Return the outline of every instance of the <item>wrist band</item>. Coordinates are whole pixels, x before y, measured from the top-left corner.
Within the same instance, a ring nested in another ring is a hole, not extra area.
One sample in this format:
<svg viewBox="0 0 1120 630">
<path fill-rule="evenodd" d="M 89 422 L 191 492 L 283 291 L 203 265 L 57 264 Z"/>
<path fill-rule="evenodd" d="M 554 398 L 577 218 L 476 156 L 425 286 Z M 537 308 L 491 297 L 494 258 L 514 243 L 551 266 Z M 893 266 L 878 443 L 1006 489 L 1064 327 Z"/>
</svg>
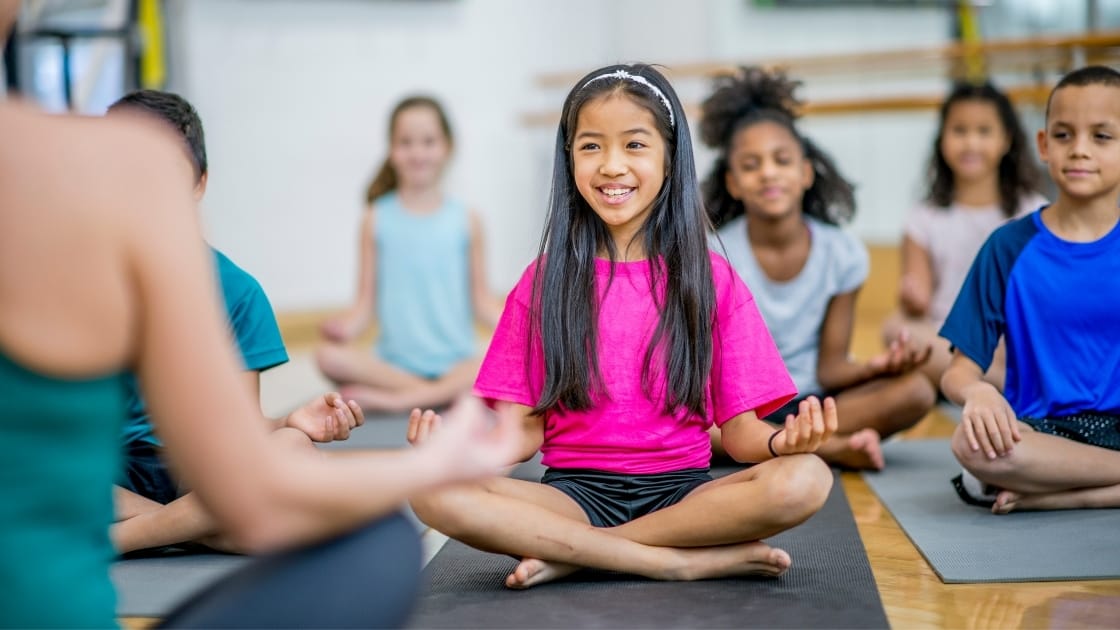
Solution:
<svg viewBox="0 0 1120 630">
<path fill-rule="evenodd" d="M 775 438 L 783 429 L 779 429 L 774 431 L 768 440 L 768 449 L 772 457 L 776 458 L 780 456 L 774 448 L 773 443 Z"/>
</svg>

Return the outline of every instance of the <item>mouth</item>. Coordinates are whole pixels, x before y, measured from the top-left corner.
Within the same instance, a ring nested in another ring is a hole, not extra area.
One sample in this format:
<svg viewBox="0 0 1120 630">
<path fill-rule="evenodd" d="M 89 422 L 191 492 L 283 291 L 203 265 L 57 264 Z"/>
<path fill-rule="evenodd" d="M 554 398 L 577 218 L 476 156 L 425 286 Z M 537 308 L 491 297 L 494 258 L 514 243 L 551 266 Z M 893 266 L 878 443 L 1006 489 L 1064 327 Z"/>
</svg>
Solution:
<svg viewBox="0 0 1120 630">
<path fill-rule="evenodd" d="M 1065 169 L 1061 172 L 1068 177 L 1075 178 L 1087 177 L 1093 175 L 1095 172 L 1087 169 Z"/>
<path fill-rule="evenodd" d="M 597 188 L 599 195 L 603 202 L 608 205 L 621 205 L 630 199 L 636 190 L 636 188 L 619 186 L 606 186 Z"/>
</svg>

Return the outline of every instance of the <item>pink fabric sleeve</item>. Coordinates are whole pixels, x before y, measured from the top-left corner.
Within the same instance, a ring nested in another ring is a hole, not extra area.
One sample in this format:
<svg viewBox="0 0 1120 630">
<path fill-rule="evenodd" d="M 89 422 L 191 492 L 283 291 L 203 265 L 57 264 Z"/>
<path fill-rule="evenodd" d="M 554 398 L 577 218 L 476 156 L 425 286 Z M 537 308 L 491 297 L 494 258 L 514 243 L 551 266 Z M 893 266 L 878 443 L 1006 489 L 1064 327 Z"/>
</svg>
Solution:
<svg viewBox="0 0 1120 630">
<path fill-rule="evenodd" d="M 796 396 L 797 390 L 748 288 L 725 260 L 714 253 L 712 257 L 713 277 L 717 295 L 717 313 L 714 332 L 713 364 L 710 384 L 715 425 L 721 426 L 729 419 L 744 412 L 754 410 L 759 418 L 764 417 Z"/>
<path fill-rule="evenodd" d="M 536 405 L 543 387 L 543 364 L 539 341 L 535 340 L 530 354 L 528 337 L 530 304 L 535 263 L 531 263 L 507 298 L 503 311 L 492 337 L 475 382 L 474 393 L 492 407 L 497 400 L 511 402 L 532 407 Z"/>
<path fill-rule="evenodd" d="M 911 209 L 906 218 L 904 225 L 904 234 L 923 249 L 930 250 L 930 237 L 932 218 L 931 213 L 936 212 L 922 203 Z"/>
</svg>

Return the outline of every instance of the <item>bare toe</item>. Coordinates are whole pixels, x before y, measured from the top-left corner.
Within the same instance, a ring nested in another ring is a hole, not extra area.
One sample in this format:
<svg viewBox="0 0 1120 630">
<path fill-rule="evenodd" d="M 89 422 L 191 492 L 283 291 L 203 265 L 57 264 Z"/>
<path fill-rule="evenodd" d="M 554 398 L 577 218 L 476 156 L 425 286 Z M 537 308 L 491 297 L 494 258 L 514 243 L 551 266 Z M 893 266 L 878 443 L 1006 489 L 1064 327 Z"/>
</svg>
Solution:
<svg viewBox="0 0 1120 630">
<path fill-rule="evenodd" d="M 576 571 L 578 567 L 574 565 L 550 562 L 532 558 L 524 558 L 506 579 L 505 584 L 508 588 L 520 590 L 528 588 L 564 577 Z"/>
</svg>

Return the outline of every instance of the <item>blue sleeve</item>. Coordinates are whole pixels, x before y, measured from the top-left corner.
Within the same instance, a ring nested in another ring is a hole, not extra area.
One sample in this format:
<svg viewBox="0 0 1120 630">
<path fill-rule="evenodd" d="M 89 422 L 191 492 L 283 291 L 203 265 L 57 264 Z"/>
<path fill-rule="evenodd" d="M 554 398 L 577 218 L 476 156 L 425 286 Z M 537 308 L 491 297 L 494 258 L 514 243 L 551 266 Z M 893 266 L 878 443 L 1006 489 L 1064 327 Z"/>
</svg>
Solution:
<svg viewBox="0 0 1120 630">
<path fill-rule="evenodd" d="M 1006 324 L 1005 303 L 1007 281 L 1020 254 L 1038 231 L 1029 215 L 1002 226 L 989 237 L 978 253 L 939 334 L 951 342 L 952 346 L 977 364 L 982 371 L 987 371 L 1000 338 L 1004 333 Z"/>
<path fill-rule="evenodd" d="M 263 371 L 289 361 L 276 319 L 267 296 L 255 278 L 216 252 L 222 292 L 230 327 L 241 353 L 244 369 L 248 371 Z"/>
</svg>

